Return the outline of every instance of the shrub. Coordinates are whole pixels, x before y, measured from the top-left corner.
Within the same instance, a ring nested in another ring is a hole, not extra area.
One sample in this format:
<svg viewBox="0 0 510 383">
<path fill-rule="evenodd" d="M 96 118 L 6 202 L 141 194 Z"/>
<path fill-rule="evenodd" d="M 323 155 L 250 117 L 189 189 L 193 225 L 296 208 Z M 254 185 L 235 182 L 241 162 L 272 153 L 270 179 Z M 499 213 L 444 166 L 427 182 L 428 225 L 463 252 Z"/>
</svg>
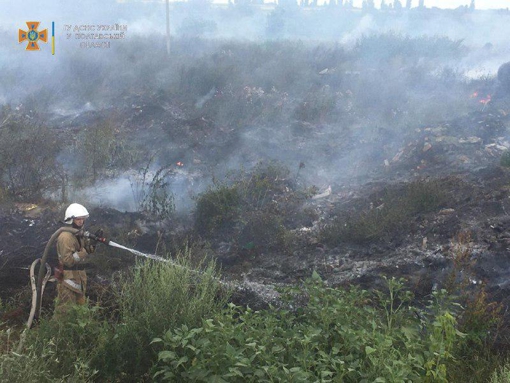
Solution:
<svg viewBox="0 0 510 383">
<path fill-rule="evenodd" d="M 77 147 L 77 155 L 82 159 L 81 164 L 85 173 L 95 181 L 101 173 L 107 169 L 119 168 L 131 162 L 132 150 L 127 150 L 123 141 L 117 134 L 118 132 L 115 128 L 113 121 L 108 119 L 84 130 L 80 135 L 80 143 Z"/>
<path fill-rule="evenodd" d="M 154 172 L 150 170 L 154 157 L 151 157 L 147 163 L 134 177 L 130 178 L 131 187 L 133 195 L 138 211 L 149 215 L 157 219 L 161 219 L 170 218 L 175 211 L 174 195 L 169 189 L 169 182 L 168 178 L 172 171 L 171 167 L 161 167 Z"/>
<path fill-rule="evenodd" d="M 235 174 L 231 174 L 223 183 L 217 182 L 207 191 L 198 196 L 195 213 L 195 228 L 198 233 L 208 238 L 219 237 L 224 240 L 230 240 L 234 239 L 240 248 L 253 249 L 257 251 L 266 250 L 283 250 L 286 244 L 287 230 L 304 221 L 308 213 L 302 209 L 303 202 L 311 196 L 311 192 L 306 190 L 299 190 L 290 177 L 290 171 L 276 162 L 260 163 L 250 172 L 241 171 Z"/>
<path fill-rule="evenodd" d="M 34 381 L 49 382 L 62 382 L 67 381 L 84 382 L 89 381 L 97 373 L 90 367 L 89 362 L 98 349 L 102 347 L 107 339 L 108 326 L 100 321 L 98 316 L 99 306 L 90 307 L 85 305 L 70 307 L 66 314 L 58 318 L 43 319 L 37 328 L 26 333 L 25 346 L 20 352 L 9 352 L 0 356 L 0 374 L 2 381 L 17 382 L 30 382 Z"/>
<path fill-rule="evenodd" d="M 237 218 L 240 201 L 240 197 L 237 186 L 227 186 L 216 183 L 213 187 L 199 196 L 197 200 L 195 215 L 195 228 L 199 234 L 208 236 L 226 227 L 231 226 Z"/>
<path fill-rule="evenodd" d="M 35 381 L 52 382 L 128 381 L 137 382 L 147 380 L 147 373 L 157 357 L 157 348 L 149 343 L 154 337 L 172 328 L 177 328 L 184 324 L 197 327 L 204 318 L 212 316 L 224 306 L 229 293 L 219 282 L 212 263 L 199 263 L 195 272 L 189 260 L 191 253 L 185 252 L 172 263 L 138 262 L 133 271 L 123 276 L 113 288 L 117 288 L 116 301 L 105 313 L 99 306 L 72 306 L 63 314 L 42 320 L 37 327 L 27 332 L 23 347 L 17 354 L 10 349 L 3 349 L 4 344 L 10 344 L 7 332 L 0 331 L 1 348 L 0 359 L 0 380 L 8 382 L 31 382 Z"/>
<path fill-rule="evenodd" d="M 285 247 L 286 231 L 281 219 L 279 215 L 259 211 L 255 211 L 244 214 L 243 216 L 242 229 L 241 229 L 237 238 L 237 242 L 241 248 L 258 252 L 276 249 L 281 249 Z"/>
<path fill-rule="evenodd" d="M 493 372 L 490 378 L 490 383 L 510 383 L 510 364 L 508 363 L 507 363 L 497 370 Z"/>
<path fill-rule="evenodd" d="M 287 297 L 292 302 L 296 294 L 306 297 L 308 301 L 306 305 L 294 311 L 276 310 L 255 311 L 230 304 L 228 309 L 213 318 L 204 320 L 199 327 L 182 326 L 168 331 L 153 342 L 164 345 L 153 377 L 161 381 L 206 382 L 214 381 L 243 382 L 273 381 L 278 382 L 340 381 L 345 382 L 376 381 L 423 381 L 446 382 L 446 362 L 453 358 L 453 347 L 459 339 L 455 318 L 442 303 L 442 293 L 436 294 L 426 312 L 410 306 L 409 295 L 403 288 L 402 282 L 394 279 L 388 281 L 388 294 L 380 294 L 377 299 L 370 293 L 354 288 L 347 290 L 329 288 L 316 277 L 314 281 L 308 281 L 301 291 L 287 291 Z"/>
<path fill-rule="evenodd" d="M 444 282 L 444 286 L 452 297 L 465 308 L 459 318 L 459 329 L 466 335 L 457 347 L 457 352 L 460 356 L 458 360 L 451 363 L 449 370 L 449 380 L 456 381 L 485 382 L 487 378 L 502 362 L 502 358 L 498 344 L 502 336 L 503 318 L 503 304 L 492 301 L 486 291 L 485 284 L 479 280 L 475 268 L 477 259 L 473 251 L 473 243 L 469 232 L 461 232 L 452 240 L 448 255 L 452 263 L 451 270 Z"/>
</svg>

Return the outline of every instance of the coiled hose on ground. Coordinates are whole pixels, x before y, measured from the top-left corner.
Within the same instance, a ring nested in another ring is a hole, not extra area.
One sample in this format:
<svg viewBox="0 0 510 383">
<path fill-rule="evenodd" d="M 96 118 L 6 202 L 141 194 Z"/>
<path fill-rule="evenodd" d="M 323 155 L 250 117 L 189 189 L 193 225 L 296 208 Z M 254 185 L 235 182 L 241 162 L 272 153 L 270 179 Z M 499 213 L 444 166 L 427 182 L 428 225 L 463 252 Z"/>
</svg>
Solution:
<svg viewBox="0 0 510 383">
<path fill-rule="evenodd" d="M 69 227 L 62 227 L 57 230 L 50 238 L 46 246 L 42 257 L 33 262 L 30 269 L 30 274 L 32 289 L 32 305 L 30 315 L 27 324 L 27 328 L 31 328 L 33 323 L 34 319 L 39 319 L 41 313 L 42 297 L 46 283 L 50 280 L 51 274 L 51 267 L 46 262 L 50 249 L 55 241 L 62 232 L 69 232 L 75 235 L 80 232 L 81 229 L 77 229 Z M 34 271 L 38 261 L 40 264 L 37 281 L 35 279 L 35 275 Z"/>
</svg>

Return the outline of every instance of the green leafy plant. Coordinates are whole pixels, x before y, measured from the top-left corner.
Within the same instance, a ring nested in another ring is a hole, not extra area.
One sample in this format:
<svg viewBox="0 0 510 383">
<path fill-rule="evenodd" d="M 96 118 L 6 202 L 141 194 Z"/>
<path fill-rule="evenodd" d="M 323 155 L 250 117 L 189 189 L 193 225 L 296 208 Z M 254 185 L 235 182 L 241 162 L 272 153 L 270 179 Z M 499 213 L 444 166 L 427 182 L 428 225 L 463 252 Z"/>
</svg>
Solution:
<svg viewBox="0 0 510 383">
<path fill-rule="evenodd" d="M 301 289 L 290 290 L 285 293 L 289 302 L 294 302 L 297 296 L 306 297 L 306 304 L 294 310 L 278 309 L 255 311 L 230 304 L 227 309 L 213 318 L 204 320 L 199 327 L 184 326 L 168 330 L 163 337 L 154 339 L 153 343 L 162 345 L 153 377 L 161 381 L 185 381 L 206 382 L 211 381 L 242 382 L 275 381 L 279 382 L 336 381 L 350 382 L 369 381 L 381 382 L 412 381 L 446 382 L 446 362 L 454 357 L 453 350 L 461 335 L 456 329 L 455 317 L 444 304 L 441 293 L 435 294 L 434 300 L 425 311 L 411 306 L 410 297 L 401 280 L 388 279 L 388 295 L 379 292 L 375 301 L 372 294 L 358 289 L 340 290 L 327 287 L 315 272 L 313 276 Z"/>
</svg>

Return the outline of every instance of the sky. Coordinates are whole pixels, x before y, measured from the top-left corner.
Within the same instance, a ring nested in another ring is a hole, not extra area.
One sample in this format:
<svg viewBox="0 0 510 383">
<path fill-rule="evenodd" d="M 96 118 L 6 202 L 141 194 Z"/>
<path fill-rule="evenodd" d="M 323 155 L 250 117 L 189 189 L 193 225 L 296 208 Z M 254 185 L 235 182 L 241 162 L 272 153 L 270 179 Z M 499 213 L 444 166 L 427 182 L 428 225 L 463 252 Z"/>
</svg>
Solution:
<svg viewBox="0 0 510 383">
<path fill-rule="evenodd" d="M 465 5 L 468 5 L 472 2 L 469 0 L 425 0 L 425 5 L 428 7 L 453 8 Z M 475 0 L 476 8 L 481 9 L 500 9 L 510 7 L 510 0 Z M 419 0 L 413 0 L 413 3 L 417 4 Z M 400 1 L 405 5 L 405 1 Z M 376 4 L 381 2 L 380 1 L 376 1 Z"/>
<path fill-rule="evenodd" d="M 429 7 L 450 8 L 456 8 L 460 6 L 468 5 L 469 6 L 472 0 L 425 0 L 425 6 L 431 8 Z M 475 0 L 475 4 L 477 9 L 503 9 L 510 8 L 510 0 Z M 354 5 L 360 8 L 363 0 L 354 0 Z M 378 8 L 382 0 L 375 0 L 376 5 Z M 419 0 L 413 0 L 413 6 L 417 6 Z M 385 0 L 386 4 L 391 4 L 394 0 Z M 401 4 L 405 5 L 406 0 L 401 0 Z"/>
</svg>

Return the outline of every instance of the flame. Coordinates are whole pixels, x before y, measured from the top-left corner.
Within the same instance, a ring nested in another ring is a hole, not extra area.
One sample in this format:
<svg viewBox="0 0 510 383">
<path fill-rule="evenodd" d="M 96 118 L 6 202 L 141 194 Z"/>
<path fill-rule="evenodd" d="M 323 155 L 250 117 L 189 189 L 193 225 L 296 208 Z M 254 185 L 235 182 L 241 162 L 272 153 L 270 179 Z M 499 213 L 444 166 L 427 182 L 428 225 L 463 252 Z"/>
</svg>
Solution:
<svg viewBox="0 0 510 383">
<path fill-rule="evenodd" d="M 175 164 L 180 167 L 184 166 L 184 163 L 180 161 L 179 161 Z"/>
<path fill-rule="evenodd" d="M 471 94 L 470 98 L 477 98 L 478 96 L 478 92 L 475 91 L 473 94 Z"/>
<path fill-rule="evenodd" d="M 491 95 L 489 95 L 491 94 L 487 95 L 487 97 L 483 99 L 480 99 L 479 102 L 485 105 L 489 103 L 491 100 Z"/>
</svg>

